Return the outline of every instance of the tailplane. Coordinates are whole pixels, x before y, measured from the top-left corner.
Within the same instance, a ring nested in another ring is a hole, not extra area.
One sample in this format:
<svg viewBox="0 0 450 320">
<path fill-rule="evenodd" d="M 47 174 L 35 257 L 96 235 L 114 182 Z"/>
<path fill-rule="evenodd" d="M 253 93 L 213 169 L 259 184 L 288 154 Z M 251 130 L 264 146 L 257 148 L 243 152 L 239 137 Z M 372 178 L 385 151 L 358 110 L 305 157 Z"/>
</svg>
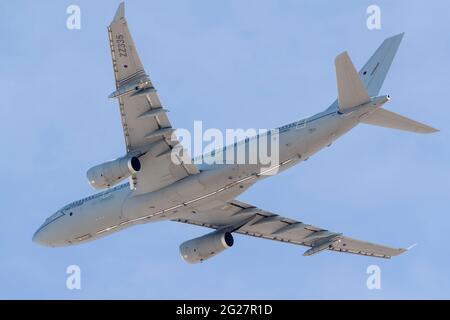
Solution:
<svg viewBox="0 0 450 320">
<path fill-rule="evenodd" d="M 437 132 L 438 130 L 429 126 L 408 118 L 382 108 L 379 108 L 366 117 L 361 120 L 362 123 L 400 130 L 424 134 Z"/>
<path fill-rule="evenodd" d="M 369 96 L 376 96 L 378 95 L 398 49 L 405 33 L 401 33 L 386 39 L 380 46 L 359 72 L 359 74 L 368 92 Z"/>
</svg>

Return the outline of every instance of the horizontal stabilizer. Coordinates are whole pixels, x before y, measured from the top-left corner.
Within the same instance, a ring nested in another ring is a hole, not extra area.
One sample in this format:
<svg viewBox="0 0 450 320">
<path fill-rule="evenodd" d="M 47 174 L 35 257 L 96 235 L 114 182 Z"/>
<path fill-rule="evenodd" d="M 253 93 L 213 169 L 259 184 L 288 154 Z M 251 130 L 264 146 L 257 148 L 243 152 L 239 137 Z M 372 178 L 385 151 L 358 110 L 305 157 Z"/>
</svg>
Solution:
<svg viewBox="0 0 450 320">
<path fill-rule="evenodd" d="M 345 52 L 336 57 L 335 61 L 336 75 L 338 94 L 338 98 L 339 110 L 341 111 L 361 105 L 370 101 L 369 95 L 348 54 Z"/>
<path fill-rule="evenodd" d="M 368 124 L 389 128 L 407 131 L 424 134 L 437 132 L 438 130 L 429 126 L 405 117 L 385 109 L 379 108 L 367 117 L 362 119 L 361 122 Z"/>
<path fill-rule="evenodd" d="M 377 96 L 389 70 L 404 35 L 404 33 L 402 33 L 386 39 L 380 46 L 359 72 L 359 74 L 370 96 Z"/>
</svg>

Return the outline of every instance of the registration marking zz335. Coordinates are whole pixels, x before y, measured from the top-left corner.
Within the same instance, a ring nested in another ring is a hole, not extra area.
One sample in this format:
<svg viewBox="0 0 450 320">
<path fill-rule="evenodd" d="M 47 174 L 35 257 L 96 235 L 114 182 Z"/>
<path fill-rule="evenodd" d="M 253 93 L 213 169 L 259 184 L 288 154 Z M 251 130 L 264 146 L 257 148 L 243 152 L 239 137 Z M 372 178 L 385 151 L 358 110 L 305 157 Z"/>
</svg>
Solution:
<svg viewBox="0 0 450 320">
<path fill-rule="evenodd" d="M 116 36 L 116 40 L 118 51 L 120 57 L 127 57 L 127 51 L 125 43 L 124 36 L 121 34 L 117 34 Z"/>
</svg>

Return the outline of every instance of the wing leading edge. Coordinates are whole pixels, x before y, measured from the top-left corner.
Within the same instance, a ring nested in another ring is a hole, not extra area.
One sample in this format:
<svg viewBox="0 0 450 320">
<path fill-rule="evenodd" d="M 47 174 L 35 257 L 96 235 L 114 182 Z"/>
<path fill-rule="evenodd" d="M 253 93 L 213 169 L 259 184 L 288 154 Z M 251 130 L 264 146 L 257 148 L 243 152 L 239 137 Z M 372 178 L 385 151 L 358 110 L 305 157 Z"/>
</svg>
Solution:
<svg viewBox="0 0 450 320">
<path fill-rule="evenodd" d="M 239 201 L 233 200 L 220 207 L 203 212 L 199 212 L 194 215 L 187 215 L 174 221 L 207 227 L 215 229 L 227 229 L 234 232 L 245 235 L 299 245 L 311 247 L 303 253 L 306 257 L 326 250 L 334 251 L 388 259 L 407 251 L 407 249 L 391 247 L 350 238 L 338 233 L 278 215 L 273 213 Z"/>
</svg>

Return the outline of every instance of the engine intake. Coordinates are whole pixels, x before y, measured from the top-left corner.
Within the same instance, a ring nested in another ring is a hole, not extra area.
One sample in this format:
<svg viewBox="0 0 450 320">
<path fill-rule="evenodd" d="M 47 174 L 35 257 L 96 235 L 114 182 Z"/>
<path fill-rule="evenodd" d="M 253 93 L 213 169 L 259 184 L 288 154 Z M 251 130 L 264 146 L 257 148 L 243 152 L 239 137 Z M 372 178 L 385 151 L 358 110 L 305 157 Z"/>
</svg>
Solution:
<svg viewBox="0 0 450 320">
<path fill-rule="evenodd" d="M 183 259 L 184 260 L 189 263 L 197 263 L 207 259 L 223 251 L 224 250 L 233 246 L 234 240 L 232 235 L 230 232 L 214 231 L 214 232 L 185 242 L 180 245 L 180 252 Z"/>
<path fill-rule="evenodd" d="M 126 156 L 110 161 L 109 161 L 93 167 L 87 171 L 87 178 L 91 186 L 97 189 L 104 189 L 116 184 L 122 180 L 128 177 L 132 174 L 138 172 L 141 168 L 141 164 L 138 158 L 133 156 Z"/>
</svg>

